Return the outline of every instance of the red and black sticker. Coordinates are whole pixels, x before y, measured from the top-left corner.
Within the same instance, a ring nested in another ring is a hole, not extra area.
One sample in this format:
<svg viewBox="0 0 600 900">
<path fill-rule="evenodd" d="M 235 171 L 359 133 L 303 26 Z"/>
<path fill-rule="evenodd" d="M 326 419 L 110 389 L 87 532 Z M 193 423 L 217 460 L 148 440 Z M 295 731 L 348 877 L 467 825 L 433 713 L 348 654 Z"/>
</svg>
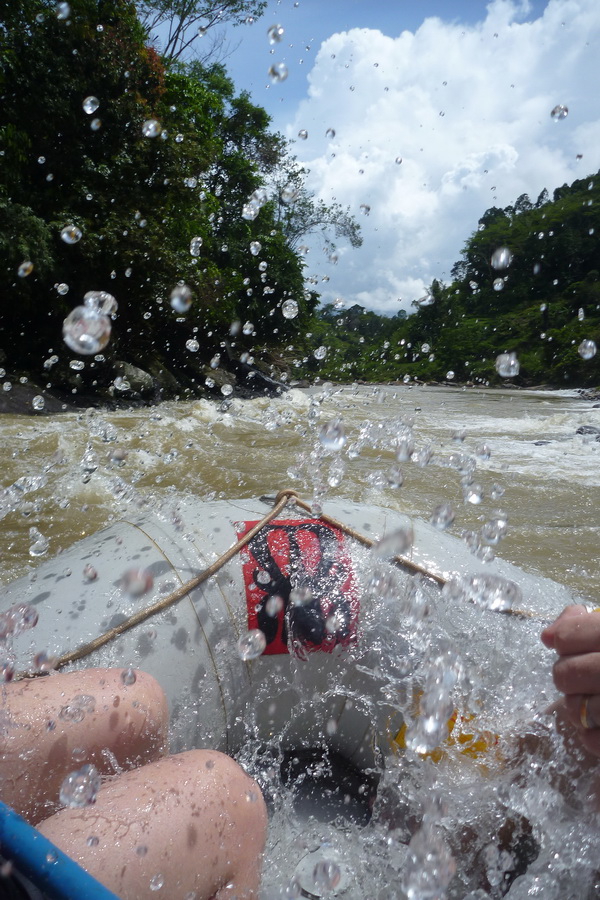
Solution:
<svg viewBox="0 0 600 900">
<path fill-rule="evenodd" d="M 248 629 L 261 629 L 267 640 L 265 654 L 283 654 L 291 651 L 301 654 L 315 650 L 331 652 L 336 645 L 346 646 L 355 642 L 359 607 L 356 578 L 342 532 L 329 524 L 314 519 L 276 520 L 261 529 L 241 552 L 248 616 Z M 236 523 L 238 538 L 243 538 L 258 522 Z"/>
</svg>

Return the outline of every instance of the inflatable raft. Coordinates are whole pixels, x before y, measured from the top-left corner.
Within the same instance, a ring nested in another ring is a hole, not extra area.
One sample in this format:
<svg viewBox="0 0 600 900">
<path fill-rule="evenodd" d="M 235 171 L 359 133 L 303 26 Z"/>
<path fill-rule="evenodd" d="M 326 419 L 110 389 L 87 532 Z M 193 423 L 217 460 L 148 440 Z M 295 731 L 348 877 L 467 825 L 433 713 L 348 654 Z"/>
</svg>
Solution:
<svg viewBox="0 0 600 900">
<path fill-rule="evenodd" d="M 37 626 L 14 637 L 12 649 L 16 674 L 31 674 L 51 661 L 58 667 L 117 666 L 142 668 L 156 677 L 168 695 L 173 725 L 173 750 L 209 746 L 235 755 L 251 739 L 267 747 L 275 741 L 278 754 L 325 746 L 362 771 L 374 771 L 402 745 L 403 716 L 392 687 L 407 679 L 414 664 L 403 618 L 407 596 L 416 589 L 435 594 L 445 637 L 457 631 L 457 620 L 479 579 L 505 587 L 519 607 L 502 616 L 492 610 L 508 607 L 491 599 L 486 626 L 506 647 L 527 616 L 552 617 L 572 599 L 566 589 L 546 579 L 532 576 L 501 560 L 483 564 L 458 540 L 396 511 L 342 501 L 328 503 L 325 515 L 314 516 L 291 490 L 272 498 L 203 502 L 188 498 L 178 502 L 176 512 L 158 511 L 115 524 L 77 544 L 0 591 L 0 613 L 23 603 L 37 611 Z M 391 559 L 403 574 L 392 590 L 385 571 Z M 406 545 L 397 557 L 393 535 Z"/>
<path fill-rule="evenodd" d="M 282 493 L 276 516 L 260 525 L 266 514 L 272 515 L 273 499 L 200 502 L 189 499 L 178 502 L 176 514 L 152 514 L 119 523 L 83 540 L 0 591 L 0 612 L 23 602 L 38 611 L 37 627 L 13 638 L 14 666 L 18 673 L 32 673 L 41 657 L 53 660 L 61 667 L 109 665 L 141 667 L 159 679 L 169 699 L 177 747 L 210 747 L 234 754 L 252 731 L 264 738 L 281 733 L 286 747 L 309 746 L 323 741 L 361 768 L 369 766 L 401 724 L 391 707 L 378 703 L 378 712 L 359 710 L 349 698 L 374 694 L 373 680 L 353 667 L 346 691 L 341 684 L 366 634 L 395 621 L 398 635 L 392 652 L 401 656 L 404 651 L 399 597 L 361 596 L 374 564 L 382 560 L 362 548 L 399 532 L 413 535 L 409 552 L 398 561 L 409 574 L 419 573 L 430 584 L 442 585 L 453 576 L 493 575 L 519 587 L 522 611 L 551 617 L 572 599 L 566 589 L 547 579 L 531 576 L 502 560 L 481 564 L 459 540 L 395 511 L 340 501 L 328 504 L 326 517 L 311 516 L 293 493 Z M 310 711 L 305 698 L 326 698 L 325 707 Z M 258 630 L 264 636 L 265 646 L 251 646 Z M 491 617 L 493 628 L 500 628 L 497 615 Z"/>
</svg>

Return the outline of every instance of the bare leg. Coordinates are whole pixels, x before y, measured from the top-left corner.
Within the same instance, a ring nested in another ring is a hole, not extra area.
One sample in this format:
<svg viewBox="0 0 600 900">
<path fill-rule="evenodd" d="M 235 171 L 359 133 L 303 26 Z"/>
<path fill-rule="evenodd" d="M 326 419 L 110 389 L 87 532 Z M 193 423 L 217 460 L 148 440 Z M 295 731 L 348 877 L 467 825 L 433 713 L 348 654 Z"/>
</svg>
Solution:
<svg viewBox="0 0 600 900">
<path fill-rule="evenodd" d="M 159 758 L 166 753 L 168 713 L 166 699 L 161 687 L 150 675 L 136 670 L 136 682 L 128 687 L 122 682 L 120 669 L 87 669 L 75 672 L 35 678 L 4 685 L 0 695 L 0 796 L 33 825 L 58 809 L 60 786 L 67 774 L 87 763 L 93 764 L 101 774 L 114 774 L 115 767 L 127 769 Z"/>
<path fill-rule="evenodd" d="M 95 805 L 81 809 L 65 809 L 40 824 L 39 830 L 59 847 L 124 900 L 164 897 L 173 900 L 218 898 L 224 900 L 248 900 L 257 896 L 262 855 L 266 833 L 266 810 L 260 789 L 232 759 L 213 751 L 193 750 L 167 758 L 117 777 L 102 786 Z"/>
</svg>

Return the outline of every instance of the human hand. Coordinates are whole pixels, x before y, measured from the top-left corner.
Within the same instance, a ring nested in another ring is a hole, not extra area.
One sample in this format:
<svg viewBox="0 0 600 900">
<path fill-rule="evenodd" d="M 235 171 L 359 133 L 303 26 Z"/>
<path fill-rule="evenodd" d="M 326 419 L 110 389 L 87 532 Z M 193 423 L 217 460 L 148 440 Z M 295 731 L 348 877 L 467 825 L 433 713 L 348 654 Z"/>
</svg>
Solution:
<svg viewBox="0 0 600 900">
<path fill-rule="evenodd" d="M 553 678 L 555 685 L 565 696 L 564 704 L 567 719 L 576 729 L 581 743 L 592 754 L 600 757 L 600 611 L 589 613 L 585 606 L 568 606 L 555 621 L 542 632 L 541 638 L 544 645 L 554 650 L 560 655 L 553 668 Z"/>
</svg>

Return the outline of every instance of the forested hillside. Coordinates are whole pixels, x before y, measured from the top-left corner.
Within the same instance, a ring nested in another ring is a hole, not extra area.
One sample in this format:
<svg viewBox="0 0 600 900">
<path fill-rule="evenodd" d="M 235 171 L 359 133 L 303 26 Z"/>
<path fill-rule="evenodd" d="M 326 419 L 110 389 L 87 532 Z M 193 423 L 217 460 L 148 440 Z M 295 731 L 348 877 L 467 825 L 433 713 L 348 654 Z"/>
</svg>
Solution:
<svg viewBox="0 0 600 900">
<path fill-rule="evenodd" d="M 521 370 L 512 383 L 593 386 L 600 385 L 600 353 L 590 357 L 594 347 L 581 342 L 590 341 L 600 346 L 600 172 L 555 190 L 552 200 L 545 190 L 534 204 L 525 194 L 507 209 L 491 208 L 484 213 L 452 271 L 453 282 L 445 286 L 434 280 L 427 295 L 413 304 L 416 313 L 407 317 L 402 312 L 389 319 L 355 305 L 348 309 L 331 305 L 319 311 L 319 324 L 313 330 L 313 348 L 326 347 L 325 360 L 319 363 L 310 357 L 304 368 L 329 378 L 379 380 L 448 380 L 498 383 L 504 381 L 494 366 L 498 354 L 516 352 Z"/>
</svg>

